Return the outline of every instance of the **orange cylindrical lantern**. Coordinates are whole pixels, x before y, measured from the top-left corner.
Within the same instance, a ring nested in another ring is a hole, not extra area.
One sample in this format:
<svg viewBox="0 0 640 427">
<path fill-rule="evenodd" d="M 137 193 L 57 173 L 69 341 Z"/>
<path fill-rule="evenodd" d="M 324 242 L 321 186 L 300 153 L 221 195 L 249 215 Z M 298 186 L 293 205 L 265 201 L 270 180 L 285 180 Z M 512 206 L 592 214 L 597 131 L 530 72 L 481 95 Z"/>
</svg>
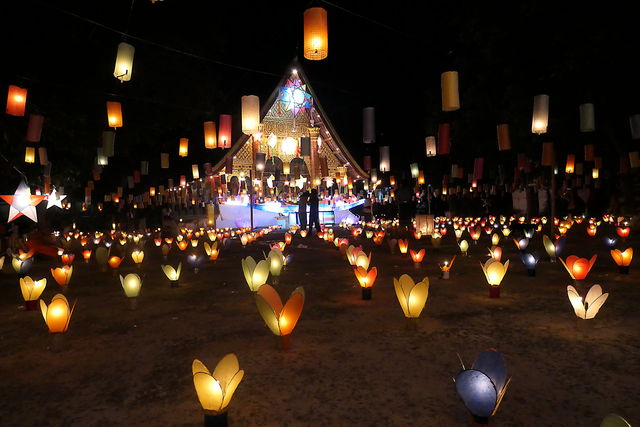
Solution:
<svg viewBox="0 0 640 427">
<path fill-rule="evenodd" d="M 212 121 L 205 121 L 204 124 L 204 131 L 205 147 L 208 149 L 213 149 L 217 147 L 216 123 Z"/>
<path fill-rule="evenodd" d="M 511 146 L 509 130 L 509 124 L 498 124 L 497 127 L 497 131 L 498 147 L 500 151 L 510 150 Z"/>
<path fill-rule="evenodd" d="M 108 126 L 115 128 L 122 127 L 123 125 L 122 108 L 120 102 L 112 101 L 107 101 L 107 106 Z"/>
<path fill-rule="evenodd" d="M 31 163 L 31 164 L 35 162 L 35 147 L 31 147 L 27 146 L 25 152 L 25 159 L 24 157 L 25 163 Z"/>
<path fill-rule="evenodd" d="M 188 155 L 188 139 L 186 138 L 180 138 L 179 147 L 179 156 L 182 157 L 187 157 Z"/>
<path fill-rule="evenodd" d="M 541 164 L 543 166 L 548 166 L 552 167 L 554 162 L 554 147 L 552 142 L 544 142 L 543 145 Z"/>
<path fill-rule="evenodd" d="M 566 173 L 571 174 L 575 172 L 575 155 L 571 154 L 570 153 L 567 157 L 566 165 L 565 170 Z"/>
<path fill-rule="evenodd" d="M 304 57 L 309 60 L 324 60 L 328 55 L 328 34 L 327 11 L 319 6 L 307 9 L 304 13 Z"/>
<path fill-rule="evenodd" d="M 584 146 L 584 160 L 585 162 L 590 161 L 594 161 L 594 154 L 595 150 L 593 144 L 588 144 Z"/>
<path fill-rule="evenodd" d="M 227 114 L 221 114 L 219 118 L 218 143 L 218 148 L 230 148 L 231 144 L 232 116 Z"/>
<path fill-rule="evenodd" d="M 23 88 L 13 85 L 9 85 L 8 91 L 6 111 L 7 114 L 15 116 L 24 116 L 27 96 L 27 89 Z"/>
</svg>

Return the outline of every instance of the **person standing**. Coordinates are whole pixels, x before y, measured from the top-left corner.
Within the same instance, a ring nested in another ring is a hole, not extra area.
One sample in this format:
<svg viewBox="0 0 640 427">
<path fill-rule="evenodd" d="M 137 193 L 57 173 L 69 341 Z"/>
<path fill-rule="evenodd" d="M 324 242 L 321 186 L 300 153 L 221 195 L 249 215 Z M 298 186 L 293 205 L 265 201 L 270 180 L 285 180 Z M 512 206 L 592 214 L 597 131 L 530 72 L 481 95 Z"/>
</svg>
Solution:
<svg viewBox="0 0 640 427">
<path fill-rule="evenodd" d="M 312 233 L 314 224 L 315 224 L 317 231 L 320 232 L 321 230 L 319 219 L 319 202 L 318 193 L 316 189 L 312 189 L 309 198 L 309 204 L 310 208 L 309 213 L 309 232 Z"/>
<path fill-rule="evenodd" d="M 307 204 L 309 193 L 305 191 L 305 192 L 301 193 L 298 203 L 298 213 L 300 228 L 304 230 L 307 226 Z"/>
</svg>

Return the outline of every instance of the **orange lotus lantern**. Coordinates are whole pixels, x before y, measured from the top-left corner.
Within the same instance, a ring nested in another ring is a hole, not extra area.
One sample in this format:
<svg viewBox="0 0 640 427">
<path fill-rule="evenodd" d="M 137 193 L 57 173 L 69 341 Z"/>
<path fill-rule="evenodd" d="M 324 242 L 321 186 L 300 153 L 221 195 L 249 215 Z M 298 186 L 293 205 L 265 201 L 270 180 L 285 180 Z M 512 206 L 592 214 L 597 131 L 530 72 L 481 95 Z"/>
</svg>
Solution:
<svg viewBox="0 0 640 427">
<path fill-rule="evenodd" d="M 68 330 L 70 319 L 77 301 L 70 307 L 68 302 L 65 296 L 61 294 L 56 294 L 48 306 L 43 300 L 40 300 L 40 305 L 42 314 L 50 333 L 53 334 L 63 333 Z"/>
<path fill-rule="evenodd" d="M 614 249 L 610 251 L 612 257 L 615 262 L 619 267 L 620 274 L 629 274 L 629 267 L 632 259 L 633 253 L 633 249 L 628 247 L 625 251 L 621 251 L 617 249 Z"/>
<path fill-rule="evenodd" d="M 354 273 L 362 289 L 362 300 L 370 300 L 372 295 L 372 288 L 375 282 L 377 275 L 377 268 L 375 267 L 368 271 L 362 267 L 358 267 L 354 269 Z"/>
<path fill-rule="evenodd" d="M 305 297 L 305 293 L 303 287 L 297 287 L 291 294 L 287 302 L 283 305 L 281 298 L 275 289 L 267 284 L 262 284 L 255 294 L 256 302 L 259 312 L 268 327 L 275 335 L 280 337 L 280 343 L 282 350 L 289 349 L 291 342 L 290 336 L 298 321 L 304 305 Z"/>
<path fill-rule="evenodd" d="M 88 249 L 83 251 L 82 250 L 82 254 L 84 261 L 85 259 L 85 263 L 88 263 L 90 259 L 92 254 L 92 250 Z"/>
<path fill-rule="evenodd" d="M 572 256 L 567 257 L 565 262 L 561 257 L 560 260 L 570 275 L 575 281 L 579 281 L 584 280 L 597 259 L 597 255 L 592 256 L 588 261 L 586 258 L 580 258 L 574 255 L 570 255 Z"/>
<path fill-rule="evenodd" d="M 290 245 L 292 241 L 292 234 L 290 233 L 286 233 L 285 236 L 285 243 L 286 245 Z"/>
<path fill-rule="evenodd" d="M 205 251 L 206 253 L 209 257 L 209 259 L 214 261 L 217 260 L 217 259 L 219 255 L 219 251 L 217 247 L 217 242 L 213 242 L 210 246 L 206 241 L 204 244 Z"/>
<path fill-rule="evenodd" d="M 56 283 L 64 288 L 69 284 L 73 271 L 73 267 L 65 265 L 66 266 L 55 268 L 56 269 L 51 269 L 51 273 Z"/>
<path fill-rule="evenodd" d="M 450 271 L 452 267 L 456 257 L 455 254 L 452 259 L 450 261 L 446 260 L 439 264 L 439 268 L 441 269 L 442 273 L 441 278 L 447 281 L 450 277 Z"/>
<path fill-rule="evenodd" d="M 630 227 L 624 226 L 618 226 L 617 228 L 616 226 L 616 231 L 619 237 L 624 238 L 628 237 L 630 233 Z"/>
<path fill-rule="evenodd" d="M 408 239 L 398 239 L 397 243 L 401 254 L 407 254 L 408 250 L 408 247 L 409 243 Z"/>
<path fill-rule="evenodd" d="M 308 233 L 309 232 L 305 229 L 301 229 L 299 233 L 302 238 L 306 238 L 306 237 Z"/>
<path fill-rule="evenodd" d="M 116 256 L 111 256 L 108 261 L 108 263 L 109 267 L 114 271 L 114 275 L 122 262 L 123 258 Z"/>
<path fill-rule="evenodd" d="M 498 261 L 501 261 L 502 251 L 501 247 L 497 246 L 493 246 L 493 247 L 489 249 L 489 256 L 495 260 Z"/>
<path fill-rule="evenodd" d="M 592 237 L 596 235 L 597 231 L 597 226 L 596 226 L 592 224 L 588 226 L 586 230 L 588 235 Z"/>
<path fill-rule="evenodd" d="M 424 257 L 426 252 L 424 248 L 416 252 L 416 251 L 412 250 L 409 250 L 410 255 L 414 263 L 414 268 L 419 268 L 422 261 Z"/>
<path fill-rule="evenodd" d="M 184 251 L 188 246 L 188 242 L 185 240 L 181 240 L 181 241 L 177 243 L 178 248 L 182 251 Z"/>
<path fill-rule="evenodd" d="M 64 265 L 70 265 L 72 264 L 75 257 L 75 255 L 73 254 L 67 253 L 63 253 L 61 256 L 61 260 Z"/>
</svg>

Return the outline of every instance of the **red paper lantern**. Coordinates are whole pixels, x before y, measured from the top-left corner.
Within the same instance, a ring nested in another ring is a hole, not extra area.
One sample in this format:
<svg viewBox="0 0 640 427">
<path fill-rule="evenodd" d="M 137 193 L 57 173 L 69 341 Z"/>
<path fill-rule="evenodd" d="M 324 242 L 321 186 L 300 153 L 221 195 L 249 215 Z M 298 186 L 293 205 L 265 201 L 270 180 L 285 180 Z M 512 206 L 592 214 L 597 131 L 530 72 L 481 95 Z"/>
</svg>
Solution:
<svg viewBox="0 0 640 427">
<path fill-rule="evenodd" d="M 232 126 L 232 116 L 227 114 L 221 114 L 219 119 L 218 148 L 231 148 Z"/>
<path fill-rule="evenodd" d="M 438 146 L 437 153 L 443 155 L 450 154 L 450 123 L 440 123 L 438 129 Z"/>
<path fill-rule="evenodd" d="M 40 142 L 41 138 L 41 134 L 44 120 L 44 116 L 37 114 L 30 114 L 27 127 L 26 138 L 25 138 L 27 142 Z"/>
</svg>

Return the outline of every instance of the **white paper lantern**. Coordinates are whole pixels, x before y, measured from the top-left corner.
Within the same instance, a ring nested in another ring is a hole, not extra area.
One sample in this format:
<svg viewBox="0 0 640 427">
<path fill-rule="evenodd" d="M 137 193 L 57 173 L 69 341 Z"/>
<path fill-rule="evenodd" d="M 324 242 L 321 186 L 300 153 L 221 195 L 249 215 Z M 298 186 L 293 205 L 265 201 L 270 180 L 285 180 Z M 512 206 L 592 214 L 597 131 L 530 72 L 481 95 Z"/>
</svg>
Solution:
<svg viewBox="0 0 640 427">
<path fill-rule="evenodd" d="M 132 71 L 135 48 L 131 45 L 122 41 L 118 46 L 117 54 L 114 71 L 114 76 L 122 82 L 131 80 Z"/>
<path fill-rule="evenodd" d="M 591 132 L 595 130 L 595 125 L 594 104 L 590 103 L 580 104 L 579 110 L 580 112 L 580 132 Z"/>
<path fill-rule="evenodd" d="M 425 138 L 426 154 L 427 157 L 432 157 L 436 156 L 437 152 L 436 147 L 436 140 L 435 136 L 429 136 Z"/>
<path fill-rule="evenodd" d="M 390 169 L 390 147 L 388 146 L 381 146 L 380 149 L 380 166 L 379 168 L 381 172 L 388 172 Z"/>
<path fill-rule="evenodd" d="M 534 96 L 534 101 L 532 123 L 532 133 L 539 134 L 543 134 L 547 132 L 549 111 L 549 96 L 544 94 Z"/>
<path fill-rule="evenodd" d="M 363 109 L 363 143 L 368 144 L 375 143 L 375 107 L 367 107 Z"/>
<path fill-rule="evenodd" d="M 637 140 L 635 139 L 640 139 L 640 114 L 636 114 L 631 116 L 630 115 L 629 121 L 630 119 L 630 127 L 631 135 L 632 139 Z"/>
<path fill-rule="evenodd" d="M 247 135 L 253 135 L 259 131 L 260 117 L 260 108 L 259 97 L 254 95 L 248 95 L 246 96 L 242 96 L 241 100 L 242 108 L 242 132 Z"/>
</svg>

